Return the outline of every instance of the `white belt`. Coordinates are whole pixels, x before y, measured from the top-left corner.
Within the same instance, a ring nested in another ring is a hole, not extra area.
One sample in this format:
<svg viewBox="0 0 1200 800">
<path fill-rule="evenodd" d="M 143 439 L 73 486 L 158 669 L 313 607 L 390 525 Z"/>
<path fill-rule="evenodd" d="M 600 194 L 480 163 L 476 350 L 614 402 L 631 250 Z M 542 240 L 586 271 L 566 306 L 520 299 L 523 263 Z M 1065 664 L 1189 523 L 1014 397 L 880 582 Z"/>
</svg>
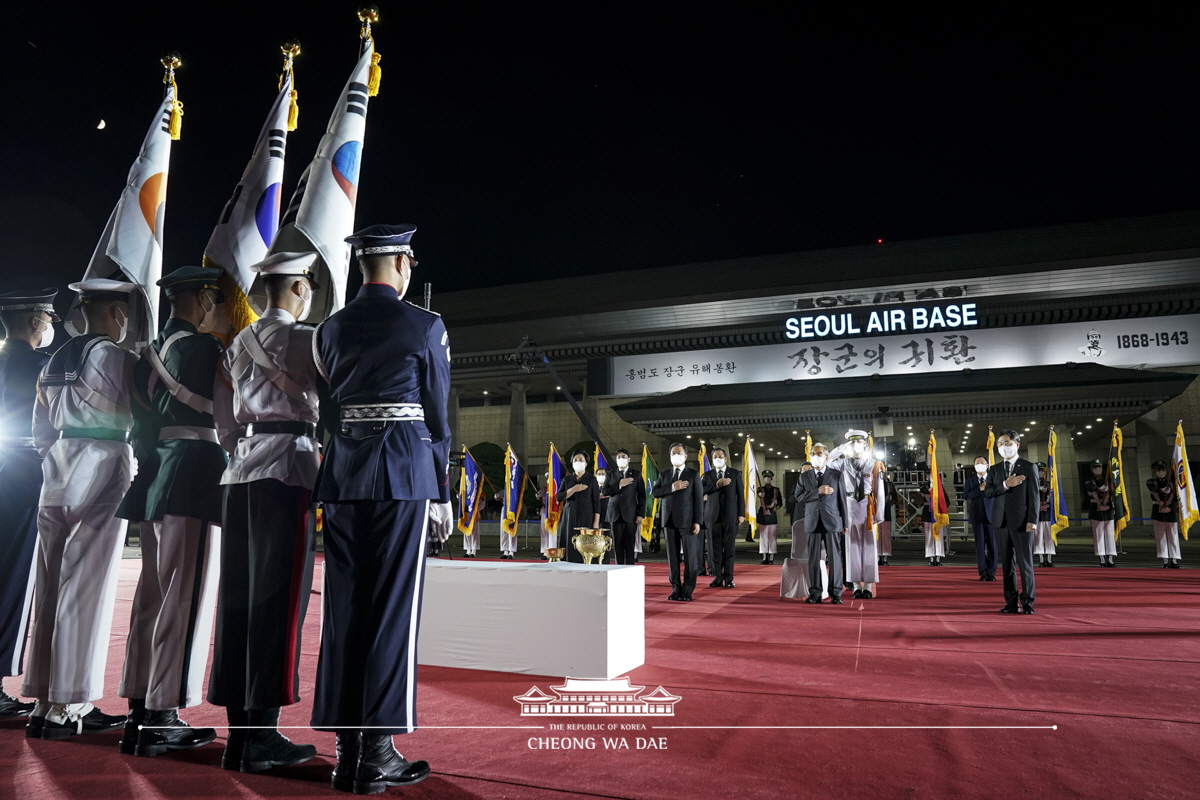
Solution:
<svg viewBox="0 0 1200 800">
<path fill-rule="evenodd" d="M 424 421 L 424 413 L 423 406 L 419 403 L 386 403 L 384 404 L 352 404 L 342 405 L 340 411 L 340 419 L 344 422 L 357 422 Z"/>
<path fill-rule="evenodd" d="M 159 441 L 173 440 L 178 439 L 207 441 L 215 444 L 219 443 L 215 429 L 195 426 L 167 426 L 160 429 L 159 436 Z"/>
</svg>

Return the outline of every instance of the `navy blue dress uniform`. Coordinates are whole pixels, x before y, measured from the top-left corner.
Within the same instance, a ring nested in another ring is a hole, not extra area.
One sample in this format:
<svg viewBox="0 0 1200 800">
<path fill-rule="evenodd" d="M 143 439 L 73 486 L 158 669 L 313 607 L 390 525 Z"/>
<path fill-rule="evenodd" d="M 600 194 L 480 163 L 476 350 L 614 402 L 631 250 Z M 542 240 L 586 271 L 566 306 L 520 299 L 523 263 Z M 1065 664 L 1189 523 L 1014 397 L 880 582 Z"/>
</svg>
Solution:
<svg viewBox="0 0 1200 800">
<path fill-rule="evenodd" d="M 52 303 L 58 290 L 46 289 L 40 292 L 7 292 L 0 295 L 0 315 L 8 336 L 0 346 L 0 484 L 4 492 L 6 519 L 0 530 L 0 677 L 21 675 L 33 592 L 33 564 L 37 539 L 37 521 L 42 483 L 42 460 L 33 445 L 32 422 L 38 375 L 50 358 L 50 354 L 34 348 L 48 346 L 53 338 L 53 329 L 44 315 L 57 322 Z M 0 690 L 0 719 L 29 715 L 34 704 L 18 702 Z M 41 332 L 39 341 L 32 343 L 25 337 L 32 336 L 31 317 L 39 321 L 32 326 Z"/>
<path fill-rule="evenodd" d="M 313 342 L 322 393 L 321 415 L 332 432 L 314 493 L 324 509 L 324 614 L 312 720 L 315 730 L 338 730 L 338 761 L 334 776 L 334 788 L 351 788 L 346 772 L 359 762 L 352 784 L 355 791 L 380 791 L 387 786 L 415 782 L 429 773 L 427 763 L 406 763 L 394 751 L 390 736 L 416 730 L 417 646 L 425 560 L 424 545 L 432 513 L 436 524 L 448 524 L 450 431 L 447 414 L 451 355 L 445 326 L 439 315 L 401 300 L 394 285 L 366 281 L 354 299 L 318 327 Z M 411 237 L 415 225 L 372 226 L 348 238 L 358 258 L 395 257 L 397 268 L 412 261 Z"/>
<path fill-rule="evenodd" d="M 973 529 L 977 561 L 977 568 L 980 580 L 994 581 L 997 567 L 997 551 L 996 538 L 991 522 L 992 499 L 984 496 L 987 476 L 986 470 L 981 474 L 974 470 L 965 477 L 963 497 L 967 507 L 968 522 Z"/>
<path fill-rule="evenodd" d="M 121 745 L 121 752 L 149 756 L 210 743 L 216 736 L 213 728 L 191 729 L 177 717 L 176 709 L 200 704 L 214 615 L 219 568 L 221 501 L 220 479 L 226 465 L 225 453 L 218 442 L 212 412 L 213 385 L 222 351 L 219 341 L 175 313 L 184 296 L 192 293 L 204 315 L 201 326 L 215 315 L 223 298 L 217 283 L 220 269 L 183 266 L 158 281 L 172 304 L 172 314 L 160 334 L 143 353 L 134 371 L 133 400 L 135 450 L 139 458 L 139 471 L 117 513 L 122 518 L 139 522 L 142 568 L 134 598 L 119 695 L 130 700 L 130 716 Z"/>
</svg>

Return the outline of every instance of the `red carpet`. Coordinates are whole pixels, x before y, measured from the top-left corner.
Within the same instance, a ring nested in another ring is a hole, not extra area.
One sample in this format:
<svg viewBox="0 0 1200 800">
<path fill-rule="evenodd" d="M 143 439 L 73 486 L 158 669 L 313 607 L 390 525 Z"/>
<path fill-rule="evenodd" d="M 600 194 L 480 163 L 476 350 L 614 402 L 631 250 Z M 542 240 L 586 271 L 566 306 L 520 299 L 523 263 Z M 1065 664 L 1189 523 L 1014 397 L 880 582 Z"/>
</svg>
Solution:
<svg viewBox="0 0 1200 800">
<path fill-rule="evenodd" d="M 512 696 L 562 683 L 559 679 L 422 667 L 419 700 L 422 731 L 396 739 L 402 753 L 430 761 L 435 773 L 420 786 L 390 792 L 410 797 L 550 798 L 572 794 L 620 798 L 773 797 L 1195 797 L 1200 773 L 1196 739 L 1200 732 L 1200 571 L 1069 568 L 1040 571 L 1036 616 L 1000 616 L 1000 583 L 979 583 L 970 568 L 886 568 L 881 598 L 837 607 L 778 600 L 779 567 L 738 566 L 737 589 L 699 589 L 693 604 L 668 603 L 664 564 L 647 567 L 647 664 L 629 675 L 634 685 L 662 686 L 681 698 L 674 718 L 634 718 L 649 729 L 619 732 L 434 728 L 438 726 L 510 726 L 564 723 L 619 724 L 630 718 L 522 718 Z M 24 739 L 20 724 L 0 722 L 0 798 L 312 797 L 341 795 L 328 787 L 333 735 L 288 730 L 294 740 L 317 743 L 323 756 L 304 766 L 258 776 L 219 770 L 220 745 L 149 760 L 118 755 L 115 734 L 56 742 Z M 107 690 L 115 694 L 138 561 L 126 560 L 123 569 Z M 310 698 L 316 659 L 319 597 L 314 594 L 304 641 L 303 695 Z M 595 750 L 532 750 L 529 738 L 596 737 Z M 224 711 L 205 705 L 184 714 L 192 724 L 221 724 Z M 306 702 L 284 710 L 283 725 L 305 725 L 309 710 Z M 636 738 L 666 737 L 666 750 L 636 750 Z M 600 736 L 626 737 L 630 750 L 605 751 Z M 100 703 L 105 711 L 120 712 L 124 703 L 113 696 Z M 653 731 L 654 725 L 702 727 Z M 772 729 L 767 726 L 814 726 L 809 729 Z M 12 694 L 20 679 L 3 681 Z"/>
</svg>

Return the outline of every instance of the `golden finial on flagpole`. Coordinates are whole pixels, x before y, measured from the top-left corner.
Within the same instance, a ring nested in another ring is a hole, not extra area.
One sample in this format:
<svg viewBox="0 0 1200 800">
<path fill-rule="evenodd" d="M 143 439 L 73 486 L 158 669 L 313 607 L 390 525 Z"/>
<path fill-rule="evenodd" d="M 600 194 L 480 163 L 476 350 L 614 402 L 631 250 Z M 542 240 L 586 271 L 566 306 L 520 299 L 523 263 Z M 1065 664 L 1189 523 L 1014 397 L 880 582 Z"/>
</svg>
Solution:
<svg viewBox="0 0 1200 800">
<path fill-rule="evenodd" d="M 290 98 L 287 125 L 288 132 L 298 129 L 298 92 L 295 87 L 294 68 L 294 59 L 301 54 L 301 45 L 297 42 L 293 41 L 280 46 L 285 59 L 280 79 L 279 87 L 281 90 L 285 79 L 290 76 L 292 80 L 292 88 L 290 92 Z"/>
<path fill-rule="evenodd" d="M 178 96 L 178 89 L 175 78 L 175 71 L 181 67 L 181 60 L 175 52 L 161 58 L 161 62 L 165 70 L 163 82 L 173 90 L 173 102 L 170 112 L 168 129 L 171 140 L 179 140 L 181 131 L 181 120 L 183 113 L 183 105 Z"/>
<path fill-rule="evenodd" d="M 371 29 L 371 24 L 379 22 L 379 14 L 377 6 L 368 6 L 359 10 L 358 15 L 362 23 L 362 27 L 360 35 L 362 39 L 370 41 L 374 45 Z M 381 78 L 381 67 L 379 66 L 382 56 L 377 51 L 372 53 L 372 60 L 369 67 L 368 80 L 368 96 L 374 97 L 378 94 Z"/>
</svg>

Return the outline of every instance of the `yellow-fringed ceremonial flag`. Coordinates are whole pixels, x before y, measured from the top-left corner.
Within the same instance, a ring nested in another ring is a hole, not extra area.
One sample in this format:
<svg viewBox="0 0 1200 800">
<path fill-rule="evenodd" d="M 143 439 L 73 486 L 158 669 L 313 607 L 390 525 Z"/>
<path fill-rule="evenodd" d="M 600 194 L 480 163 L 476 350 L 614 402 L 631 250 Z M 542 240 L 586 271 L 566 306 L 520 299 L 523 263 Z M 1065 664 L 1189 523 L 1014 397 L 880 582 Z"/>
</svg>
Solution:
<svg viewBox="0 0 1200 800">
<path fill-rule="evenodd" d="M 234 336 L 258 317 L 246 302 L 256 275 L 250 268 L 265 258 L 278 230 L 287 136 L 293 98 L 293 62 L 300 49 L 297 44 L 282 48 L 285 58 L 278 91 L 258 136 L 252 155 L 231 196 L 223 208 L 203 254 L 203 266 L 223 269 L 222 288 L 226 296 L 225 311 Z"/>
<path fill-rule="evenodd" d="M 1047 478 L 1050 488 L 1050 507 L 1053 511 L 1054 519 L 1051 529 L 1052 540 L 1057 546 L 1057 533 L 1069 527 L 1069 521 L 1065 496 L 1062 489 L 1062 480 L 1056 452 L 1058 438 L 1054 427 L 1050 426 L 1050 431 L 1047 455 Z"/>
<path fill-rule="evenodd" d="M 708 460 L 706 444 L 702 439 L 697 459 L 698 463 L 698 470 L 701 475 L 709 471 L 710 467 Z"/>
<path fill-rule="evenodd" d="M 810 431 L 806 430 L 805 433 L 805 461 L 811 462 L 811 452 L 813 444 Z"/>
<path fill-rule="evenodd" d="M 652 496 L 653 489 L 658 479 L 658 470 L 653 458 L 644 442 L 641 461 L 642 479 L 645 483 L 645 506 L 642 520 L 641 535 L 644 541 L 651 541 L 654 522 L 657 515 L 660 499 Z"/>
<path fill-rule="evenodd" d="M 465 445 L 462 452 L 462 460 L 459 493 L 459 503 L 460 507 L 457 522 L 458 529 L 465 535 L 471 535 L 477 521 L 479 512 L 483 505 L 482 500 L 485 478 L 482 470 Z"/>
<path fill-rule="evenodd" d="M 1123 463 L 1123 435 L 1118 422 L 1114 422 L 1109 458 L 1109 472 L 1112 483 L 1115 506 L 1115 531 L 1118 535 L 1128 524 L 1131 518 L 1131 514 L 1128 502 L 1124 478 Z"/>
<path fill-rule="evenodd" d="M 749 524 L 751 540 L 756 537 L 757 527 L 758 488 L 759 472 L 750 437 L 746 437 L 744 457 L 743 482 L 744 500 L 746 519 Z"/>
<path fill-rule="evenodd" d="M 525 470 L 509 444 L 505 456 L 505 481 L 504 500 L 501 521 L 502 532 L 515 537 L 523 502 L 523 496 L 526 483 Z"/>
<path fill-rule="evenodd" d="M 989 425 L 988 428 L 989 430 L 986 445 L 989 466 L 994 466 L 995 462 L 995 442 L 996 438 L 993 430 L 993 426 Z"/>
<path fill-rule="evenodd" d="M 1181 419 L 1177 426 L 1172 462 L 1176 485 L 1179 505 L 1178 512 L 1178 523 L 1180 532 L 1186 541 L 1188 537 L 1188 530 L 1192 524 L 1200 520 L 1200 507 L 1197 502 L 1197 495 L 1191 478 L 1190 467 L 1186 451 L 1186 443 Z"/>
<path fill-rule="evenodd" d="M 936 447 L 936 438 L 934 433 L 931 429 L 927 450 L 927 461 L 930 472 L 931 502 L 934 519 L 931 530 L 936 538 L 940 538 L 939 531 L 949 525 L 948 503 L 937 462 Z"/>
</svg>

